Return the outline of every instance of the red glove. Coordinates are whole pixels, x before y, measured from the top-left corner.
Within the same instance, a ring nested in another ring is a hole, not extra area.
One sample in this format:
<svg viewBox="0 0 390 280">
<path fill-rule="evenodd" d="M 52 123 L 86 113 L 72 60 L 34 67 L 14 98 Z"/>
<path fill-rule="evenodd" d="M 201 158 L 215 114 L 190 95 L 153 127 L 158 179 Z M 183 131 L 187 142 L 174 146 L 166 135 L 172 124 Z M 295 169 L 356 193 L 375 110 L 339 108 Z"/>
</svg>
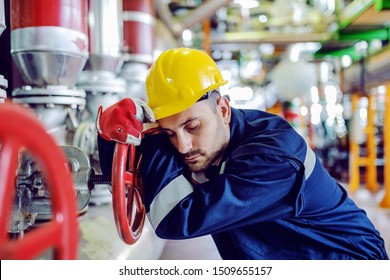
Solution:
<svg viewBox="0 0 390 280">
<path fill-rule="evenodd" d="M 102 106 L 99 107 L 96 122 L 96 129 L 100 136 L 105 139 L 111 141 L 115 141 L 126 144 L 139 145 L 141 141 L 141 133 L 143 129 L 143 121 L 155 122 L 155 119 L 152 111 L 142 100 L 126 98 L 110 106 L 105 110 L 103 112 Z"/>
</svg>

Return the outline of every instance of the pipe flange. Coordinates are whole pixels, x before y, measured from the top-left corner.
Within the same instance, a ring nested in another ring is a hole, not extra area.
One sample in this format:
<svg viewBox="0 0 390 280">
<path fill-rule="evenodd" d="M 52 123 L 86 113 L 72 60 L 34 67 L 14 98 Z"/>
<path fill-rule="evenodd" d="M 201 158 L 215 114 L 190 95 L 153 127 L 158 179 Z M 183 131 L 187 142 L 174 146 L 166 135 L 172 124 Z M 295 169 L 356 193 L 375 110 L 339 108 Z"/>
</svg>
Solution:
<svg viewBox="0 0 390 280">
<path fill-rule="evenodd" d="M 4 103 L 6 98 L 7 98 L 7 94 L 5 90 L 8 86 L 8 82 L 4 77 L 3 75 L 0 75 L 0 103 Z"/>
<path fill-rule="evenodd" d="M 45 87 L 39 87 L 23 86 L 25 87 L 15 89 L 12 94 L 13 97 L 28 96 L 70 96 L 74 97 L 85 98 L 86 94 L 84 90 L 75 88 L 70 88 L 66 86 L 60 85 L 49 85 Z"/>
<path fill-rule="evenodd" d="M 8 82 L 4 77 L 3 75 L 0 75 L 0 88 L 5 89 L 8 87 Z"/>
<path fill-rule="evenodd" d="M 67 105 L 75 107 L 85 107 L 86 103 L 86 94 L 84 90 L 80 89 L 70 88 L 63 86 L 52 85 L 44 88 L 26 86 L 24 87 L 15 89 L 12 93 L 14 103 L 33 104 L 38 104 Z"/>
<path fill-rule="evenodd" d="M 101 93 L 116 93 L 121 95 L 125 95 L 127 90 L 127 84 L 125 79 L 116 76 L 114 73 L 105 71 L 83 71 L 80 75 L 79 79 L 77 83 L 77 87 L 85 90 L 86 92 L 94 94 Z"/>
</svg>

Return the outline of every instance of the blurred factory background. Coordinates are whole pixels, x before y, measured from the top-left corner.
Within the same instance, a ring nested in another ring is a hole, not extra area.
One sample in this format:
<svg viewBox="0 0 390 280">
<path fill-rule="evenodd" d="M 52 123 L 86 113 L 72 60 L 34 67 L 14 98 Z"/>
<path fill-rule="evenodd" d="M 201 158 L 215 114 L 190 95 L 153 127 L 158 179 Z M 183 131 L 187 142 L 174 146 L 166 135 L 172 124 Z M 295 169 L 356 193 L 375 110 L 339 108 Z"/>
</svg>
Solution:
<svg viewBox="0 0 390 280">
<path fill-rule="evenodd" d="M 140 238 L 135 245 L 127 245 L 118 234 L 112 206 L 112 197 L 108 178 L 101 178 L 94 123 L 99 105 L 106 107 L 125 97 L 145 98 L 145 76 L 150 66 L 161 52 L 172 47 L 186 46 L 203 50 L 211 55 L 230 82 L 221 88 L 222 94 L 228 95 L 233 107 L 265 110 L 283 116 L 303 135 L 331 174 L 344 185 L 351 195 L 369 214 L 389 245 L 390 241 L 390 163 L 386 160 L 390 154 L 390 0 L 176 0 L 0 0 L 0 103 L 15 103 L 31 109 L 45 130 L 65 154 L 73 176 L 77 197 L 79 242 L 77 259 L 213 259 L 219 257 L 208 237 L 184 241 L 168 241 L 157 238 L 147 221 Z M 32 154 L 21 150 L 12 187 L 16 189 L 9 216 L 4 206 L 0 210 L 0 222 L 8 225 L 0 227 L 1 242 L 11 244 L 13 240 L 21 240 L 36 228 L 43 227 L 52 214 L 51 198 L 44 182 L 45 177 Z M 0 170 L 0 188 L 0 196 L 6 197 L 8 164 L 2 131 L 0 125 Z M 7 123 L 13 118 L 12 113 L 2 115 L 0 122 Z M 26 123 L 20 123 L 20 129 L 31 129 Z M 21 242 L 19 250 L 31 245 Z M 44 137 L 35 140 L 45 146 Z"/>
</svg>

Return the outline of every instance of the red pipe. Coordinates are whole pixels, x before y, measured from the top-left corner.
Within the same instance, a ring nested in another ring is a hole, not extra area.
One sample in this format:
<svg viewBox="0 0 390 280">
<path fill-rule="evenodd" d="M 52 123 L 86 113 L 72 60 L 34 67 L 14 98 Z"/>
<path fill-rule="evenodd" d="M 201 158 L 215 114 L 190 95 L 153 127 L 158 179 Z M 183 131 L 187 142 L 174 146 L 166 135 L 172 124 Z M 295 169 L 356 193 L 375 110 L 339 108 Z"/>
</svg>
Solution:
<svg viewBox="0 0 390 280">
<path fill-rule="evenodd" d="M 123 26 L 123 36 L 125 49 L 131 54 L 132 60 L 137 60 L 137 58 L 146 57 L 150 56 L 152 59 L 155 42 L 155 11 L 153 3 L 155 1 L 149 0 L 123 0 L 123 17 L 124 21 Z M 146 61 L 138 61 L 142 63 Z M 153 61 L 149 61 L 151 65 Z"/>
<path fill-rule="evenodd" d="M 28 27 L 49 26 L 59 26 L 79 31 L 85 34 L 87 34 L 86 2 L 85 0 L 11 0 L 11 30 Z"/>
</svg>

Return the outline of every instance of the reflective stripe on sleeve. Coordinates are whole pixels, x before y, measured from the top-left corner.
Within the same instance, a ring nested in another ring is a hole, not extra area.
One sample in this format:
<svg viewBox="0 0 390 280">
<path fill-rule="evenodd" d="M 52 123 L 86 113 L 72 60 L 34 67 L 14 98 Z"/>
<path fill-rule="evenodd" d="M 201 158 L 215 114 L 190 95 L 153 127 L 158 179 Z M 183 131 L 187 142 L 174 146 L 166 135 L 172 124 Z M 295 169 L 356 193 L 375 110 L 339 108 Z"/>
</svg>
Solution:
<svg viewBox="0 0 390 280">
<path fill-rule="evenodd" d="M 306 179 L 308 179 L 314 169 L 316 161 L 316 156 L 314 152 L 312 150 L 306 142 L 306 154 L 304 162 L 305 170 L 305 175 Z"/>
<path fill-rule="evenodd" d="M 171 181 L 166 187 L 161 190 L 153 200 L 150 206 L 150 210 L 148 214 L 149 220 L 155 230 L 164 218 L 180 201 L 193 192 L 193 187 L 189 181 L 182 175 L 180 176 Z"/>
<path fill-rule="evenodd" d="M 180 201 L 193 192 L 194 189 L 190 182 L 182 175 L 180 176 L 171 181 L 166 187 L 161 190 L 153 200 L 150 206 L 150 210 L 148 214 L 149 220 L 155 230 L 164 218 Z M 316 161 L 316 156 L 306 142 L 307 148 L 304 162 L 305 170 L 305 176 L 307 180 L 314 169 Z M 224 172 L 225 167 L 224 163 L 220 173 L 220 174 Z"/>
</svg>

